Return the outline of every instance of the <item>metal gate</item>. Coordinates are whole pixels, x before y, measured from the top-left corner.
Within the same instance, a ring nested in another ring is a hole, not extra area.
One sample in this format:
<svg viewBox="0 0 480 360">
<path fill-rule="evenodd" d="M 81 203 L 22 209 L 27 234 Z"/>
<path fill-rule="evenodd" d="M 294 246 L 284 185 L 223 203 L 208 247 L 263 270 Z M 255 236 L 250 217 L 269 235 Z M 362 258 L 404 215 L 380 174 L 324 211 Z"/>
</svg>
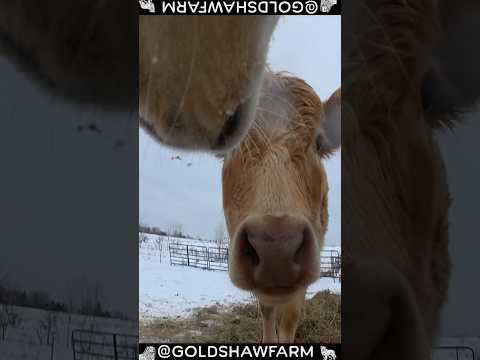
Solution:
<svg viewBox="0 0 480 360">
<path fill-rule="evenodd" d="M 72 338 L 73 360 L 106 360 L 110 359 L 117 360 L 138 360 L 138 336 L 112 333 L 81 330 L 72 330 Z"/>
<path fill-rule="evenodd" d="M 213 270 L 228 271 L 228 248 L 216 247 L 210 247 L 194 245 L 180 244 L 169 244 L 170 265 L 180 265 L 200 268 L 207 270 Z M 321 250 L 320 263 L 322 277 L 330 277 L 336 279 L 340 279 L 341 269 L 341 256 L 339 250 Z"/>
<path fill-rule="evenodd" d="M 320 259 L 321 277 L 330 277 L 336 279 L 340 279 L 341 265 L 341 256 L 338 250 L 322 250 L 321 253 Z"/>
<path fill-rule="evenodd" d="M 200 268 L 207 270 L 213 270 L 228 271 L 228 248 L 199 246 L 197 245 L 175 244 L 169 244 L 170 265 L 181 265 Z"/>
<path fill-rule="evenodd" d="M 476 360 L 475 355 L 473 348 L 466 346 L 442 346 L 434 348 L 432 360 Z"/>
</svg>

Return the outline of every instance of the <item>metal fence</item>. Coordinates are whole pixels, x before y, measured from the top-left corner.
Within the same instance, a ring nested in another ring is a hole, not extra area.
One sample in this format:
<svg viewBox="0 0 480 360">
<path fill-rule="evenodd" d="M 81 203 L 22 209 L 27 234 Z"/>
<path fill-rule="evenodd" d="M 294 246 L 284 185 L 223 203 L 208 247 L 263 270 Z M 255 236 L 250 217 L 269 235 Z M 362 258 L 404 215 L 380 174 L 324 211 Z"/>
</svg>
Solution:
<svg viewBox="0 0 480 360">
<path fill-rule="evenodd" d="M 110 359 L 117 360 L 138 360 L 138 336 L 112 333 L 83 330 L 72 330 L 72 338 L 73 360 L 106 360 Z"/>
<path fill-rule="evenodd" d="M 194 245 L 178 244 L 169 244 L 170 265 L 181 265 L 200 268 L 207 270 L 211 270 L 228 271 L 228 248 L 216 247 L 210 247 Z"/>
<path fill-rule="evenodd" d="M 195 267 L 207 270 L 211 270 L 228 271 L 228 248 L 181 244 L 169 244 L 170 265 L 178 265 Z M 320 262 L 322 277 L 330 277 L 336 279 L 340 279 L 341 269 L 341 257 L 339 251 L 335 250 L 321 250 Z"/>
<path fill-rule="evenodd" d="M 434 348 L 432 360 L 477 360 L 473 348 L 466 346 L 442 346 Z"/>
<path fill-rule="evenodd" d="M 329 277 L 340 280 L 341 272 L 341 256 L 339 251 L 335 250 L 322 250 L 321 253 L 320 259 L 321 277 Z"/>
</svg>

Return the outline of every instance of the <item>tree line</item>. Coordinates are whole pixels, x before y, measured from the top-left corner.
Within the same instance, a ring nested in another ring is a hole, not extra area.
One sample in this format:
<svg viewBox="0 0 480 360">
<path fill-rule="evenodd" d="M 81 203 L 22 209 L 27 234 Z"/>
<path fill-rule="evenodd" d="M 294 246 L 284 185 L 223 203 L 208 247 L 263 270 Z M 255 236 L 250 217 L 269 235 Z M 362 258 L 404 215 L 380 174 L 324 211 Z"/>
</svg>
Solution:
<svg viewBox="0 0 480 360">
<path fill-rule="evenodd" d="M 162 229 L 158 227 L 145 225 L 143 224 L 139 224 L 139 232 L 146 233 L 154 234 L 164 236 L 171 236 L 181 238 L 187 238 L 188 236 L 184 233 L 183 229 L 183 225 L 179 223 L 172 223 L 168 225 L 166 230 L 162 230 Z"/>
<path fill-rule="evenodd" d="M 168 236 L 185 239 L 190 238 L 194 238 L 199 240 L 208 241 L 212 241 L 198 237 L 191 236 L 185 233 L 183 229 L 183 225 L 177 222 L 173 222 L 168 224 L 166 230 L 162 230 L 161 228 L 153 226 L 149 226 L 144 224 L 139 224 L 139 232 L 144 233 L 153 234 L 163 236 Z M 217 225 L 215 229 L 214 242 L 220 247 L 227 246 L 229 242 L 228 235 L 225 228 L 225 224 L 222 222 Z M 140 236 L 140 244 L 147 239 L 144 237 Z"/>
<path fill-rule="evenodd" d="M 96 295 L 85 297 L 87 296 L 82 297 L 81 301 L 78 305 L 74 305 L 72 301 L 64 302 L 53 299 L 46 291 L 28 291 L 9 288 L 0 284 L 0 304 L 12 305 L 22 307 L 27 307 L 52 311 L 70 313 L 75 313 L 81 315 L 112 318 L 126 318 L 122 314 L 116 311 L 109 311 L 102 304 L 101 297 Z"/>
</svg>

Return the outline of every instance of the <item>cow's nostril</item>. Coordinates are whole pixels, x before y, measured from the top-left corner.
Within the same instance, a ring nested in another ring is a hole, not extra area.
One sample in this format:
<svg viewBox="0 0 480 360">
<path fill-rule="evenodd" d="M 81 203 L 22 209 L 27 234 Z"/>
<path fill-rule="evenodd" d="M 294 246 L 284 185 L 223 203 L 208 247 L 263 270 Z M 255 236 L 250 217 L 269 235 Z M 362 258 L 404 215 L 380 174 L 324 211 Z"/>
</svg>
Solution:
<svg viewBox="0 0 480 360">
<path fill-rule="evenodd" d="M 242 106 L 239 106 L 235 111 L 233 115 L 232 115 L 227 119 L 217 140 L 215 146 L 216 149 L 224 148 L 228 144 L 229 140 L 235 135 L 240 126 L 242 114 Z"/>
<path fill-rule="evenodd" d="M 249 234 L 246 230 L 243 235 L 244 237 L 243 242 L 244 240 L 243 249 L 243 255 L 246 260 L 254 267 L 258 266 L 260 262 L 260 258 L 251 241 L 251 234 Z"/>
<path fill-rule="evenodd" d="M 235 284 L 243 289 L 259 291 L 265 294 L 276 295 L 291 293 L 300 286 L 308 285 L 317 279 L 319 275 L 319 262 L 315 236 L 306 221 L 300 218 L 286 215 L 280 216 L 265 215 L 252 217 L 242 224 L 233 240 L 233 245 L 230 274 Z"/>
<path fill-rule="evenodd" d="M 312 235 L 308 228 L 305 228 L 300 239 L 296 245 L 297 247 L 294 252 L 294 256 L 293 258 L 295 263 L 301 263 L 306 255 L 308 255 L 309 247 L 308 247 L 310 239 Z"/>
</svg>

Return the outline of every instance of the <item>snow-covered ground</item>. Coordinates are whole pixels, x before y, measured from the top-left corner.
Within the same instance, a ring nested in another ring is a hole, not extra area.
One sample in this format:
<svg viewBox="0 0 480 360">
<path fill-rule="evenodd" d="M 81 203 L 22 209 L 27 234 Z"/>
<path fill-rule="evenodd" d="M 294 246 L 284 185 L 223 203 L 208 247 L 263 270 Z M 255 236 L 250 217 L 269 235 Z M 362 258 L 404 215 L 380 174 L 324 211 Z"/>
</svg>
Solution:
<svg viewBox="0 0 480 360">
<path fill-rule="evenodd" d="M 191 239 L 167 238 L 169 237 L 147 234 L 148 240 L 140 247 L 139 272 L 140 276 L 139 283 L 139 303 L 140 319 L 145 320 L 160 317 L 188 316 L 194 308 L 207 306 L 215 304 L 226 305 L 249 302 L 253 299 L 250 293 L 239 289 L 232 285 L 227 272 L 223 271 L 210 271 L 184 266 L 171 266 L 169 260 L 168 243 L 177 243 L 215 247 L 215 244 Z M 322 290 L 328 289 L 339 294 L 341 290 L 340 282 L 331 278 L 321 278 L 307 289 L 307 298 Z M 159 250 L 158 243 L 162 243 L 162 251 Z M 340 250 L 338 247 L 328 249 Z"/>
<path fill-rule="evenodd" d="M 123 320 L 77 315 L 71 315 L 64 313 L 48 311 L 38 309 L 19 307 L 14 306 L 10 308 L 22 319 L 17 327 L 7 329 L 5 342 L 0 337 L 0 359 L 11 360 L 60 360 L 73 359 L 73 352 L 70 339 L 73 329 L 106 332 L 120 334 L 129 334 L 137 336 L 138 332 L 138 323 L 134 321 Z M 50 337 L 48 333 L 47 323 L 50 323 Z"/>
</svg>

